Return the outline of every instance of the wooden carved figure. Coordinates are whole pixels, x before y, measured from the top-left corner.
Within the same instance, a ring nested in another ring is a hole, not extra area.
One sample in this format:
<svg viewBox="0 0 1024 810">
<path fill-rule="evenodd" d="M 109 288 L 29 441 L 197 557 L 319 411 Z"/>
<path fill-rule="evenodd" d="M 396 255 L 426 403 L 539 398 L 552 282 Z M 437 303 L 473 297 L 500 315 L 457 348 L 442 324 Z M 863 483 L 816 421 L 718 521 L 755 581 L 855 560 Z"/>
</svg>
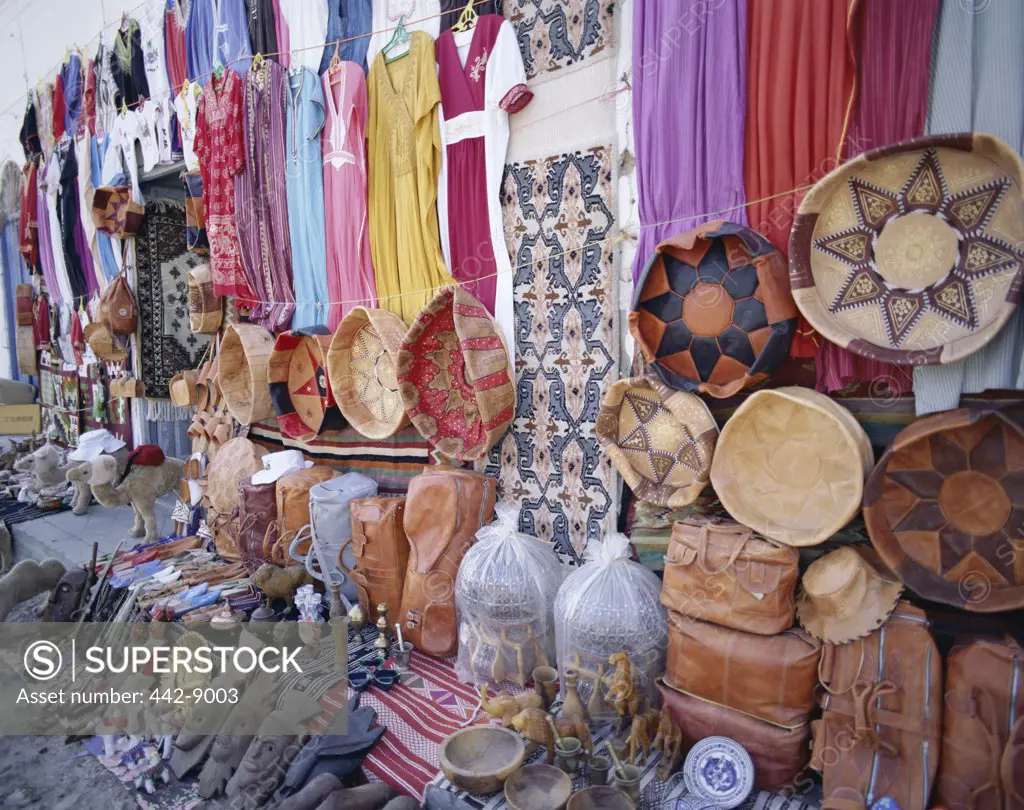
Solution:
<svg viewBox="0 0 1024 810">
<path fill-rule="evenodd" d="M 660 715 L 657 732 L 652 745 L 653 750 L 662 752 L 656 775 L 662 781 L 666 780 L 677 768 L 683 754 L 682 733 L 675 725 L 667 708 L 662 708 Z"/>
<path fill-rule="evenodd" d="M 498 692 L 493 699 L 487 700 L 488 685 L 486 682 L 480 685 L 480 698 L 482 710 L 492 717 L 504 721 L 513 717 L 523 710 L 530 708 L 543 709 L 543 699 L 533 691 L 514 696 L 510 695 L 506 692 Z"/>
<path fill-rule="evenodd" d="M 589 753 L 593 753 L 593 744 L 588 724 L 579 718 L 572 719 L 563 717 L 555 721 L 555 725 L 560 737 L 574 737 L 580 741 L 585 751 Z"/>
<path fill-rule="evenodd" d="M 614 709 L 621 719 L 619 731 L 624 731 L 630 719 L 639 713 L 643 700 L 642 694 L 633 683 L 631 662 L 625 652 L 618 652 L 610 655 L 608 663 L 615 666 L 611 687 L 605 698 L 606 704 Z"/>
<path fill-rule="evenodd" d="M 546 761 L 548 765 L 554 763 L 554 734 L 547 713 L 538 708 L 524 709 L 514 716 L 502 722 L 505 727 L 514 729 L 529 741 L 525 754 L 525 759 L 529 758 L 539 744 L 545 746 L 547 755 Z"/>
<path fill-rule="evenodd" d="M 632 720 L 630 736 L 627 741 L 629 746 L 629 763 L 644 765 L 647 760 L 659 727 L 659 712 L 655 708 L 644 713 L 635 715 Z M 638 764 L 637 757 L 638 752 L 642 752 L 642 758 Z"/>
</svg>

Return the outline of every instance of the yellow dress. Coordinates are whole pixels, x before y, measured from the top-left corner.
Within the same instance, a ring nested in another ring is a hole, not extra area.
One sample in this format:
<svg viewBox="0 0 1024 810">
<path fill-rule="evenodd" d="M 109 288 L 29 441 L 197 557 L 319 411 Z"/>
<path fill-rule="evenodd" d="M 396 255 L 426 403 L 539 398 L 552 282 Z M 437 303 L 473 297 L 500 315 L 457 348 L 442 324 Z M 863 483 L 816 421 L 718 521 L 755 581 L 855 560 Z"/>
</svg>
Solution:
<svg viewBox="0 0 1024 810">
<path fill-rule="evenodd" d="M 413 32 L 408 54 L 386 64 L 384 54 L 378 53 L 369 72 L 368 92 L 369 110 L 368 142 L 370 241 L 380 306 L 400 315 L 409 324 L 433 296 L 433 289 L 454 282 L 445 265 L 440 245 L 436 199 L 442 157 L 438 113 L 440 92 L 436 71 L 434 42 L 427 33 Z"/>
</svg>

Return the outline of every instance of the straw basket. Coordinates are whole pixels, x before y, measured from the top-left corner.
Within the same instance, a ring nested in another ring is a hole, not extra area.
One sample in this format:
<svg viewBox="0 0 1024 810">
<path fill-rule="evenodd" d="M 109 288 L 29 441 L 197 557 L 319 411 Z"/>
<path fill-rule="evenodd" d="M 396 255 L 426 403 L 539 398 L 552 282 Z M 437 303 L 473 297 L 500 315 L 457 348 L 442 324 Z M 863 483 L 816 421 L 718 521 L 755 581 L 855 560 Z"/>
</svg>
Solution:
<svg viewBox="0 0 1024 810">
<path fill-rule="evenodd" d="M 230 413 L 240 423 L 246 425 L 275 415 L 269 391 L 268 376 L 269 358 L 274 345 L 274 338 L 268 331 L 259 326 L 251 324 L 230 324 L 225 330 L 220 350 L 219 382 L 225 403 Z"/>
</svg>

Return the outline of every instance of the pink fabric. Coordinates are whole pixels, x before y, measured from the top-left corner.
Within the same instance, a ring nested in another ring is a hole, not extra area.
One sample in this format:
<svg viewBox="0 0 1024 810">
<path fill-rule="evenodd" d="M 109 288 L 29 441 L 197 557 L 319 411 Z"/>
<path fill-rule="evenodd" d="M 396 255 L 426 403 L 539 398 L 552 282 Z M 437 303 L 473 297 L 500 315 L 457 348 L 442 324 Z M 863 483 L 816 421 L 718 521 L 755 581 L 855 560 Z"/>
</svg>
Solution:
<svg viewBox="0 0 1024 810">
<path fill-rule="evenodd" d="M 290 42 L 289 29 L 283 14 L 281 13 L 279 0 L 272 0 L 273 12 L 274 11 L 276 35 L 279 53 L 277 58 L 280 64 L 286 69 L 290 67 Z"/>
<path fill-rule="evenodd" d="M 165 10 L 164 21 L 165 51 L 166 64 L 171 86 L 172 97 L 180 92 L 185 81 L 188 77 L 187 64 L 185 30 L 185 21 L 178 0 L 173 0 L 173 6 L 169 5 Z"/>
<path fill-rule="evenodd" d="M 322 78 L 325 106 L 325 123 L 321 134 L 322 142 L 328 292 L 331 303 L 328 315 L 329 328 L 334 331 L 346 313 L 358 304 L 336 302 L 357 301 L 368 307 L 376 307 L 376 288 L 369 241 L 366 136 L 368 116 L 367 88 L 363 69 L 355 62 L 345 61 L 337 73 L 325 72 Z"/>
<path fill-rule="evenodd" d="M 896 4 L 889 0 L 861 0 L 851 34 L 858 57 L 856 96 L 844 151 L 845 158 L 850 159 L 863 152 L 924 134 L 928 102 L 930 57 L 933 27 L 937 17 L 939 0 L 902 0 Z M 876 361 L 854 354 L 824 339 L 817 355 L 817 390 L 829 393 L 837 391 L 852 383 L 869 381 L 885 396 L 903 395 L 912 389 L 912 372 L 909 368 Z"/>
</svg>

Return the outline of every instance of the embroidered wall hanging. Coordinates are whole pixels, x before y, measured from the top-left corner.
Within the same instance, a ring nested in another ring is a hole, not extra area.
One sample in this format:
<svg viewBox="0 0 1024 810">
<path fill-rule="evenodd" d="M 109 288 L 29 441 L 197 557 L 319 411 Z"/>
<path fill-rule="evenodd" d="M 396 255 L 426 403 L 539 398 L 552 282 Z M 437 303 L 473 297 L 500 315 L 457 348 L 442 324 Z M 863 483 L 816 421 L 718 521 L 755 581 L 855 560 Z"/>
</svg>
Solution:
<svg viewBox="0 0 1024 810">
<path fill-rule="evenodd" d="M 613 41 L 615 0 L 504 0 L 503 13 L 515 29 L 528 79 L 541 78 L 558 70 L 576 65 L 584 60 L 609 52 Z"/>
</svg>

